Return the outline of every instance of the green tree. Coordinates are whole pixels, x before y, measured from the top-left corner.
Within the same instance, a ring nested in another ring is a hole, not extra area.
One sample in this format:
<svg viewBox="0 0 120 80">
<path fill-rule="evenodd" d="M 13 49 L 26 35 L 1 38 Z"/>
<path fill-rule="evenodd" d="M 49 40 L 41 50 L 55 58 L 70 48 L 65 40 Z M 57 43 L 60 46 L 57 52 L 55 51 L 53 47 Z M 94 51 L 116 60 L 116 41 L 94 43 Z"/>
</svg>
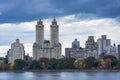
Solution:
<svg viewBox="0 0 120 80">
<path fill-rule="evenodd" d="M 120 70 L 120 60 L 118 60 L 117 62 L 117 66 Z"/>
<path fill-rule="evenodd" d="M 60 58 L 62 59 L 58 59 L 58 62 L 56 68 L 59 69 L 73 69 L 74 67 L 74 63 L 75 59 L 73 58 Z"/>
<path fill-rule="evenodd" d="M 48 63 L 48 69 L 56 69 L 56 68 L 58 61 L 57 59 L 53 58 L 49 60 Z"/>
<path fill-rule="evenodd" d="M 25 65 L 26 67 L 26 62 L 25 61 L 20 59 L 16 59 L 14 62 L 14 69 L 19 70 L 24 69 Z"/>
<path fill-rule="evenodd" d="M 58 62 L 56 66 L 57 69 L 65 69 L 65 65 L 66 61 L 65 63 L 65 58 L 60 58 L 62 59 L 58 59 Z"/>
<path fill-rule="evenodd" d="M 95 58 L 91 56 L 91 57 L 86 58 L 85 61 L 85 68 L 96 68 L 98 66 L 98 62 Z"/>
<path fill-rule="evenodd" d="M 75 58 L 65 58 L 65 62 L 64 67 L 66 69 L 74 69 L 75 68 L 74 65 Z"/>
<path fill-rule="evenodd" d="M 41 69 L 41 66 L 39 62 L 35 60 L 31 60 L 33 61 L 29 61 L 28 64 L 29 68 L 32 69 Z"/>
</svg>

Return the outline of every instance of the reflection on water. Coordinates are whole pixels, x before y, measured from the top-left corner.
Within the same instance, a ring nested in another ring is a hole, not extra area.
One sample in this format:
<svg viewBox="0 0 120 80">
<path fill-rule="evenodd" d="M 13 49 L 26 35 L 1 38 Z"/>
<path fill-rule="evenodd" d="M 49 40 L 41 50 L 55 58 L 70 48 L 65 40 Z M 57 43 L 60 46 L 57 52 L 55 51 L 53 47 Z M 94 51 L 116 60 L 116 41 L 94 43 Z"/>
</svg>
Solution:
<svg viewBox="0 0 120 80">
<path fill-rule="evenodd" d="M 0 80 L 120 80 L 120 72 L 0 72 Z"/>
</svg>

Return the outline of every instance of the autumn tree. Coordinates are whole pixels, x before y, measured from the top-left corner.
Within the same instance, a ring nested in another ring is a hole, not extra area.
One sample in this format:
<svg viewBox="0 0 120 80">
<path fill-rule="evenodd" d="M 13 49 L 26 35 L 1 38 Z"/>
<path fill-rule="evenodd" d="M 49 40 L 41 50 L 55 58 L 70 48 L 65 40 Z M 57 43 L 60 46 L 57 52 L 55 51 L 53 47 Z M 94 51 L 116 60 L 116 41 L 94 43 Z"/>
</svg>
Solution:
<svg viewBox="0 0 120 80">
<path fill-rule="evenodd" d="M 42 69 L 47 69 L 47 66 L 49 59 L 44 57 L 42 58 L 40 58 L 39 61 L 40 64 Z"/>
<path fill-rule="evenodd" d="M 105 69 L 108 69 L 113 68 L 117 66 L 117 60 L 115 56 L 111 55 L 104 55 L 102 59 L 101 60 L 101 67 Z"/>
<path fill-rule="evenodd" d="M 84 64 L 85 60 L 82 58 L 78 58 L 80 59 L 76 59 L 74 63 L 75 68 L 80 69 L 86 68 L 85 67 L 85 62 Z"/>
</svg>

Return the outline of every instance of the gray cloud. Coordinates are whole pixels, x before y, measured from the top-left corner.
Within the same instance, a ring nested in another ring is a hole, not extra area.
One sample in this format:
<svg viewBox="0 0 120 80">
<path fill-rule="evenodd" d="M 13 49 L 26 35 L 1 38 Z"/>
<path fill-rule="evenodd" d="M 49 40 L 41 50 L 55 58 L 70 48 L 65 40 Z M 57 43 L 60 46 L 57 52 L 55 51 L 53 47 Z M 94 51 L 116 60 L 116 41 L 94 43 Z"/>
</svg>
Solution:
<svg viewBox="0 0 120 80">
<path fill-rule="evenodd" d="M 9 0 L 1 0 L 0 3 L 0 7 L 2 15 L 1 17 L 0 15 L 0 23 L 6 23 L 11 22 L 15 23 L 19 22 L 30 21 L 36 20 L 40 18 L 50 18 L 54 16 L 60 17 L 62 16 L 74 14 L 79 16 L 81 15 L 83 16 L 79 18 L 96 18 L 94 17 L 103 18 L 116 18 L 120 16 L 120 0 L 88 0 Z"/>
</svg>

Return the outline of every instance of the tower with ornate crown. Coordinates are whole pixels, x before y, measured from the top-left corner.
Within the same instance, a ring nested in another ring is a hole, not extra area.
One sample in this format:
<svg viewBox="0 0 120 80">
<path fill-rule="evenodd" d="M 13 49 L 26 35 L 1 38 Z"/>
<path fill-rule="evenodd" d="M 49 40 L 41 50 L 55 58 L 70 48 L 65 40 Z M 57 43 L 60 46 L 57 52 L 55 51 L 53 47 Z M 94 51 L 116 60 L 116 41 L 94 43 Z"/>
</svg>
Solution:
<svg viewBox="0 0 120 80">
<path fill-rule="evenodd" d="M 37 23 L 36 28 L 36 41 L 33 45 L 33 60 L 39 60 L 39 59 L 44 57 L 47 58 L 54 58 L 58 59 L 62 57 L 61 54 L 61 43 L 59 43 L 59 27 L 55 18 L 54 18 L 51 25 L 50 26 L 50 40 L 44 40 L 44 26 L 42 21 L 40 19 Z"/>
</svg>

